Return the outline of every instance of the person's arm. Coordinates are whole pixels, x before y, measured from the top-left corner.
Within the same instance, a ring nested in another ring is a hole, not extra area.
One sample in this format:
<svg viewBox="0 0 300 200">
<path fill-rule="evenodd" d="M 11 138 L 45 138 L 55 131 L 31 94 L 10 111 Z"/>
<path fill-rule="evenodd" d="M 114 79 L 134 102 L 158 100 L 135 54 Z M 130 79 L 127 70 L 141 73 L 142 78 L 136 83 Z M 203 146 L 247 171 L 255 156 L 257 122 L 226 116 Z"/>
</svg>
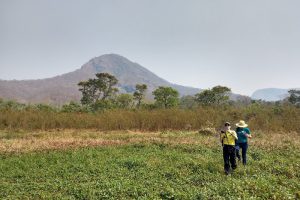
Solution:
<svg viewBox="0 0 300 200">
<path fill-rule="evenodd" d="M 238 140 L 237 133 L 234 131 L 232 131 L 232 136 L 237 140 Z"/>
<path fill-rule="evenodd" d="M 247 129 L 246 127 L 245 132 L 246 132 L 245 136 L 248 138 L 252 138 L 251 133 L 248 127 Z"/>
</svg>

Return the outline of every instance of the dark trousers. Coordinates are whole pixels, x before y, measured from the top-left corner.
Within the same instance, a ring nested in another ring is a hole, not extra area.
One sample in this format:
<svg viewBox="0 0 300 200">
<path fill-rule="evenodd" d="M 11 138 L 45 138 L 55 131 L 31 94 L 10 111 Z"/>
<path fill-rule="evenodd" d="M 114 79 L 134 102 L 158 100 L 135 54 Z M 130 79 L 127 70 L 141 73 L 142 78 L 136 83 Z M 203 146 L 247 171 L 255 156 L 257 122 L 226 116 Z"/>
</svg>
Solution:
<svg viewBox="0 0 300 200">
<path fill-rule="evenodd" d="M 237 143 L 236 146 L 236 158 L 237 156 L 238 160 L 241 160 L 241 157 L 239 151 L 240 153 L 240 149 L 242 149 L 242 160 L 244 165 L 246 165 L 247 161 L 247 155 L 246 157 L 248 147 L 248 143 L 247 142 L 245 143 Z"/>
<path fill-rule="evenodd" d="M 236 167 L 235 151 L 235 146 L 231 145 L 224 145 L 223 148 L 224 167 L 225 172 L 229 172 L 230 168 L 230 165 L 232 169 L 236 169 L 237 165 Z"/>
</svg>

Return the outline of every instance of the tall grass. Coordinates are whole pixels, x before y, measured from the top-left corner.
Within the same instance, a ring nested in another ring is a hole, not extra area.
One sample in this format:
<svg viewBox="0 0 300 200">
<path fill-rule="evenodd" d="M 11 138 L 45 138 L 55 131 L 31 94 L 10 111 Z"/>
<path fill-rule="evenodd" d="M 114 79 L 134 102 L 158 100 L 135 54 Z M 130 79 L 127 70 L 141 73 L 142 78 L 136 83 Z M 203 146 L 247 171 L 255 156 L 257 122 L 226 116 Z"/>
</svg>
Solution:
<svg viewBox="0 0 300 200">
<path fill-rule="evenodd" d="M 267 131 L 293 131 L 300 132 L 300 109 L 290 106 L 264 106 L 256 104 L 241 108 L 231 106 L 223 107 L 200 107 L 194 110 L 172 109 L 136 110 L 109 110 L 98 113 L 67 113 L 49 110 L 34 110 L 30 109 L 20 110 L 7 109 L 1 110 L 0 119 L 0 129 L 44 130 L 53 129 L 65 129 L 69 128 L 78 129 L 120 130 L 134 130 L 149 131 L 193 129 L 194 130 L 208 126 L 216 128 L 221 126 L 225 121 L 229 121 L 233 123 L 237 122 L 241 119 L 245 119 L 252 129 Z"/>
</svg>

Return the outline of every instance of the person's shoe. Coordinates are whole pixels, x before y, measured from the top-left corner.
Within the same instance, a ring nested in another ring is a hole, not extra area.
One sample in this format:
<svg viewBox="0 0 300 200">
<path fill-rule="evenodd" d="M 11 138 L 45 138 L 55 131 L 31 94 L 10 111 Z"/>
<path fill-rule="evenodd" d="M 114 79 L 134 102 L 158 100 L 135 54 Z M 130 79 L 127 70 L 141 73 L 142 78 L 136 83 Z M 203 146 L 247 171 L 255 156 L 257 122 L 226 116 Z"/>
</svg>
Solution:
<svg viewBox="0 0 300 200">
<path fill-rule="evenodd" d="M 225 171 L 225 174 L 226 176 L 229 175 L 229 171 Z"/>
</svg>

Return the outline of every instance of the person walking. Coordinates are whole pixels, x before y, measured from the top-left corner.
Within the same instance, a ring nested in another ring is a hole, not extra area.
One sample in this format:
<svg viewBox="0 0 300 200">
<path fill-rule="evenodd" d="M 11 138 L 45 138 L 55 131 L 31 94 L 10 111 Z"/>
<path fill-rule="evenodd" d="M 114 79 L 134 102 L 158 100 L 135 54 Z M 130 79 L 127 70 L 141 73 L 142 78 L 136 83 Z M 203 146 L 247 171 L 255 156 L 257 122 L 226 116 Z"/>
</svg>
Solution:
<svg viewBox="0 0 300 200">
<path fill-rule="evenodd" d="M 236 124 L 236 131 L 238 138 L 238 139 L 236 142 L 236 156 L 238 159 L 238 161 L 241 161 L 240 150 L 241 148 L 242 150 L 242 159 L 243 165 L 246 165 L 247 163 L 247 156 L 248 142 L 248 138 L 249 138 L 253 137 L 251 135 L 250 129 L 248 128 L 248 124 L 244 123 L 246 122 L 242 120 L 240 120 L 240 122 Z"/>
<path fill-rule="evenodd" d="M 232 170 L 236 169 L 237 165 L 236 166 L 235 151 L 235 140 L 238 140 L 236 132 L 233 130 L 231 130 L 231 126 L 229 122 L 226 122 L 224 126 L 224 130 L 221 131 L 220 138 L 221 142 L 223 146 L 223 151 L 224 167 L 224 171 L 227 176 L 230 172 L 230 168 L 231 166 Z"/>
</svg>

